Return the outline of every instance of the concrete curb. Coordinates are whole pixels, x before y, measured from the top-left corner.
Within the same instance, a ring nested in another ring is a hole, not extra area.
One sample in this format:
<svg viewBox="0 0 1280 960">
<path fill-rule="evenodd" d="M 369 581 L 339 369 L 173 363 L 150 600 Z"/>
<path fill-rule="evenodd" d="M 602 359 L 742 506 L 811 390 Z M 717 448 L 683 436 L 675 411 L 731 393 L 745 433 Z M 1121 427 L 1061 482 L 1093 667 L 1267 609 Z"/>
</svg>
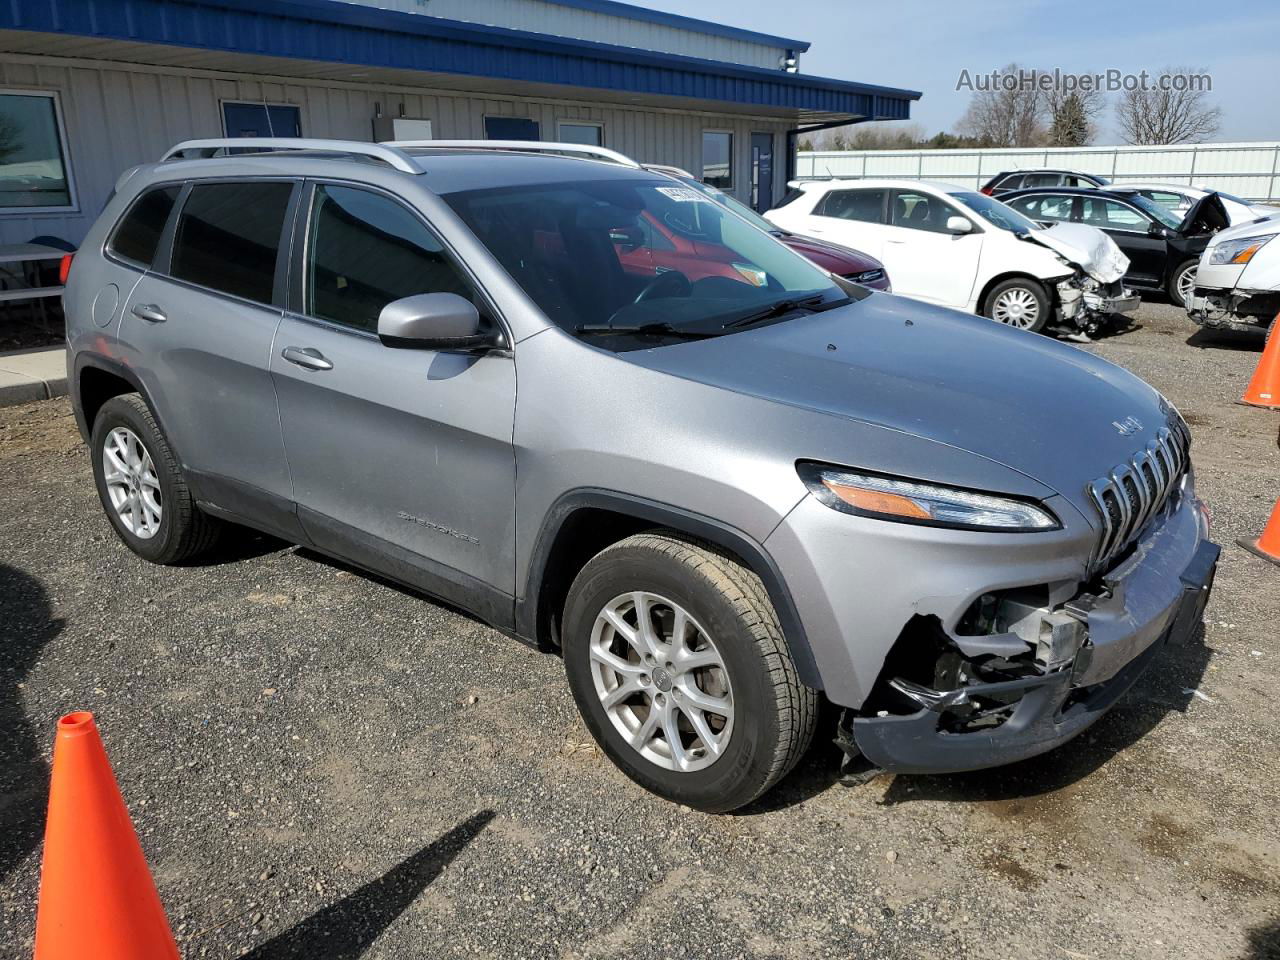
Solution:
<svg viewBox="0 0 1280 960">
<path fill-rule="evenodd" d="M 33 402 L 67 395 L 68 389 L 65 361 L 65 348 L 60 348 L 16 351 L 0 354 L 0 407 Z"/>
</svg>

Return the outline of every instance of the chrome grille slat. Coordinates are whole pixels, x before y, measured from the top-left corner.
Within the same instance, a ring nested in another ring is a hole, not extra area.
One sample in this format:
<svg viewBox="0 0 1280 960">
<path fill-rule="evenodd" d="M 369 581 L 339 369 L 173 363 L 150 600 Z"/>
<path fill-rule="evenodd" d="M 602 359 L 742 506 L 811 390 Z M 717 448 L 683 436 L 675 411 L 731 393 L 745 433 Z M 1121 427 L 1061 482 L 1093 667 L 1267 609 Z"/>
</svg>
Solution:
<svg viewBox="0 0 1280 960">
<path fill-rule="evenodd" d="M 1184 428 L 1175 423 L 1170 429 L 1162 430 L 1153 441 L 1127 461 L 1118 465 L 1105 476 L 1088 485 L 1087 492 L 1098 511 L 1102 528 L 1092 565 L 1095 570 L 1101 569 L 1130 545 L 1165 507 L 1187 468 L 1189 461 L 1187 450 L 1190 439 Z"/>
</svg>

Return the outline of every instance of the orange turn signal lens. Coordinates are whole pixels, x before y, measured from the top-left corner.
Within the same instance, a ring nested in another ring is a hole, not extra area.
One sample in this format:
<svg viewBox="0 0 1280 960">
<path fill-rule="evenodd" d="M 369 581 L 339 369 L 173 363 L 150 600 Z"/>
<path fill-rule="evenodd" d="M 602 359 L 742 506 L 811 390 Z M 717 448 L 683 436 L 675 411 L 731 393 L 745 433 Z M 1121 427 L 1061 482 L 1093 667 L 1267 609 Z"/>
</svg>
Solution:
<svg viewBox="0 0 1280 960">
<path fill-rule="evenodd" d="M 834 494 L 846 503 L 860 510 L 872 513 L 892 515 L 915 519 L 928 520 L 933 519 L 929 513 L 908 497 L 881 491 L 873 491 L 838 483 L 829 479 L 824 479 L 824 485 Z"/>
<path fill-rule="evenodd" d="M 1233 264 L 1245 264 L 1249 263 L 1254 255 L 1260 248 L 1264 244 L 1260 243 L 1256 243 L 1247 247 L 1229 261 Z"/>
</svg>

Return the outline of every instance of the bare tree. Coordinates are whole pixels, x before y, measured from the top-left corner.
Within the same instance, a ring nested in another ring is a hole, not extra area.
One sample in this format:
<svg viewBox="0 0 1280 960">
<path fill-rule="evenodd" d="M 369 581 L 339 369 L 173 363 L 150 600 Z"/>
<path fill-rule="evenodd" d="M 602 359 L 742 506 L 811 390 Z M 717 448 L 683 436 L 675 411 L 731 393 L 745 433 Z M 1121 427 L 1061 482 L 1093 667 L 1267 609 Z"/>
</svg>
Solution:
<svg viewBox="0 0 1280 960">
<path fill-rule="evenodd" d="M 1046 93 L 1046 106 L 1049 117 L 1048 146 L 1083 146 L 1092 143 L 1097 134 L 1097 119 L 1106 106 L 1105 94 L 1099 89 L 1075 90 L 1068 92 L 1055 88 Z"/>
<path fill-rule="evenodd" d="M 998 89 L 977 90 L 973 93 L 968 107 L 957 126 L 958 132 L 988 146 L 999 147 L 1019 147 L 1040 145 L 1046 137 L 1046 96 L 1037 84 L 1008 83 L 998 85 Z M 1006 77 L 1016 78 L 1025 73 L 1017 63 L 1011 63 L 998 72 Z"/>
<path fill-rule="evenodd" d="M 1204 141 L 1217 133 L 1221 122 L 1221 109 L 1207 100 L 1207 91 L 1189 83 L 1176 84 L 1170 81 L 1175 77 L 1189 78 L 1195 75 L 1204 76 L 1207 71 L 1169 66 L 1148 89 L 1127 90 L 1122 93 L 1116 108 L 1117 121 L 1122 137 L 1130 144 L 1168 144 Z M 1180 84 L 1184 89 L 1172 89 Z"/>
</svg>

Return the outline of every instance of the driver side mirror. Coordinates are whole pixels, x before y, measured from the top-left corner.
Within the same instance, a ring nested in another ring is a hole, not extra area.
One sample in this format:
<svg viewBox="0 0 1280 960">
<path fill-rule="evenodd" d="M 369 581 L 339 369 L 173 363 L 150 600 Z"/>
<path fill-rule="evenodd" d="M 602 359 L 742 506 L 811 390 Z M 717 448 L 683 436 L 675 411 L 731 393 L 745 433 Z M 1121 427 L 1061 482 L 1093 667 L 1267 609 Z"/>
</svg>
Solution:
<svg viewBox="0 0 1280 960">
<path fill-rule="evenodd" d="M 409 296 L 386 304 L 380 312 L 377 327 L 378 337 L 385 346 L 397 348 L 433 350 L 474 350 L 500 347 L 503 343 L 500 333 L 482 333 L 480 314 L 474 304 L 455 293 L 440 292 Z"/>
<path fill-rule="evenodd" d="M 957 235 L 962 235 L 970 233 L 973 229 L 973 225 L 971 221 L 965 217 L 957 215 L 953 215 L 948 218 L 946 222 L 946 230 L 951 233 Z"/>
<path fill-rule="evenodd" d="M 1148 229 L 1147 231 L 1150 236 L 1157 237 L 1166 237 L 1168 232 L 1164 226 L 1154 221 L 1149 223 Z"/>
</svg>

